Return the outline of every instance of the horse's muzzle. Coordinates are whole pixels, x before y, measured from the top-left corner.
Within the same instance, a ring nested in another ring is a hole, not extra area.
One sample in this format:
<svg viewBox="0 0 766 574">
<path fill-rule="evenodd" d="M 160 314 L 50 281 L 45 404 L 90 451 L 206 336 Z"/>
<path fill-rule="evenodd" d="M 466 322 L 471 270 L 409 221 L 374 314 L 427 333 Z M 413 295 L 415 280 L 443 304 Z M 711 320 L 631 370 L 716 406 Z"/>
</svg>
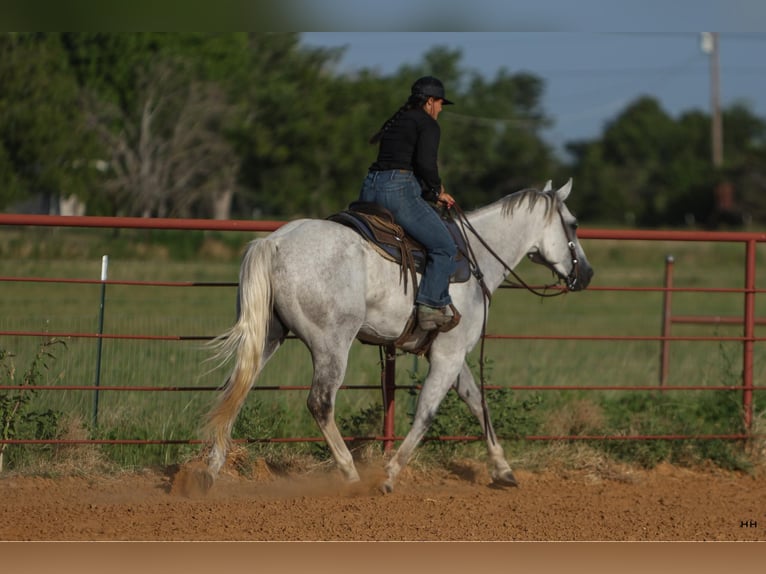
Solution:
<svg viewBox="0 0 766 574">
<path fill-rule="evenodd" d="M 577 261 L 573 266 L 572 270 L 565 280 L 568 291 L 579 291 L 587 288 L 595 272 L 589 264 Z"/>
</svg>

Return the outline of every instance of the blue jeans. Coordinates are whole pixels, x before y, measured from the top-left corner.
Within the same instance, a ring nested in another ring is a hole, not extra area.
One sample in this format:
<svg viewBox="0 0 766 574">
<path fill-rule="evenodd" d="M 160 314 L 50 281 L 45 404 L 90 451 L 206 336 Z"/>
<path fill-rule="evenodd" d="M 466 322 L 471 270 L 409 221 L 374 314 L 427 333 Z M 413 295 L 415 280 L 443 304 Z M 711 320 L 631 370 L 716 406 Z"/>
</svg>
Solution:
<svg viewBox="0 0 766 574">
<path fill-rule="evenodd" d="M 379 204 L 392 212 L 396 221 L 407 233 L 424 246 L 427 252 L 427 260 L 416 298 L 416 303 L 420 303 L 433 307 L 442 307 L 451 304 L 449 292 L 449 279 L 455 268 L 456 247 L 454 240 L 436 211 L 422 198 L 420 184 L 411 172 L 400 170 L 369 172 L 363 183 L 359 200 Z"/>
</svg>

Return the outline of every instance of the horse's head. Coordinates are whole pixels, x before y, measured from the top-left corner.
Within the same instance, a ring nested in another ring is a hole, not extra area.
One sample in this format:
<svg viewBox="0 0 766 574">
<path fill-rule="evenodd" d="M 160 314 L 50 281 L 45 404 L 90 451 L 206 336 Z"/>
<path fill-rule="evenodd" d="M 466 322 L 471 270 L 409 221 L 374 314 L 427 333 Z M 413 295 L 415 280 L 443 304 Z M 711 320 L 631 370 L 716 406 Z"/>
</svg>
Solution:
<svg viewBox="0 0 766 574">
<path fill-rule="evenodd" d="M 594 272 L 577 237 L 577 220 L 564 203 L 571 191 L 572 179 L 557 190 L 553 190 L 548 184 L 543 192 L 550 196 L 555 207 L 550 213 L 544 231 L 540 240 L 528 253 L 529 259 L 536 263 L 546 266 L 565 282 L 568 289 L 572 291 L 584 290 L 589 284 Z"/>
</svg>

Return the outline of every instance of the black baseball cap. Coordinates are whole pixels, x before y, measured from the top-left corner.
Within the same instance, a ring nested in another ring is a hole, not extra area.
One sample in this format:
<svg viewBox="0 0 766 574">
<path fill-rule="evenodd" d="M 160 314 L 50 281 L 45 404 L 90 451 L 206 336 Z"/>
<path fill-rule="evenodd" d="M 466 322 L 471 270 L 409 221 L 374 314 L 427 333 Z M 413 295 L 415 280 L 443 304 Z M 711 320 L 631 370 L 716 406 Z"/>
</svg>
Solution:
<svg viewBox="0 0 766 574">
<path fill-rule="evenodd" d="M 451 105 L 455 103 L 445 98 L 445 91 L 443 83 L 438 79 L 432 76 L 426 76 L 420 78 L 411 86 L 411 95 L 420 95 L 437 98 L 442 100 L 444 105 Z"/>
</svg>

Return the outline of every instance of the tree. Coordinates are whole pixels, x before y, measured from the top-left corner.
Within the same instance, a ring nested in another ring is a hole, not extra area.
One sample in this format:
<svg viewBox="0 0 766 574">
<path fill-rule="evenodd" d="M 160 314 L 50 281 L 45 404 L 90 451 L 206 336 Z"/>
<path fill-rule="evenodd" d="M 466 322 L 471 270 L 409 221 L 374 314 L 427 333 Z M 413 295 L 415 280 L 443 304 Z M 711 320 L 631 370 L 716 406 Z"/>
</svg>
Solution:
<svg viewBox="0 0 766 574">
<path fill-rule="evenodd" d="M 633 102 L 606 127 L 600 139 L 589 142 L 573 142 L 567 147 L 575 158 L 573 166 L 579 189 L 584 190 L 573 201 L 572 208 L 584 218 L 640 224 L 645 226 L 698 224 L 711 222 L 716 208 L 714 196 L 717 185 L 726 180 L 732 184 L 743 204 L 748 205 L 752 214 L 766 211 L 756 205 L 766 205 L 760 198 L 763 194 L 763 164 L 766 124 L 741 105 L 735 105 L 723 111 L 725 142 L 725 166 L 721 171 L 713 167 L 710 155 L 710 116 L 694 110 L 683 113 L 678 119 L 670 118 L 653 98 L 643 97 Z"/>
<path fill-rule="evenodd" d="M 699 155 L 702 145 L 697 117 L 688 116 L 677 122 L 666 113 L 655 99 L 647 96 L 634 101 L 614 120 L 608 123 L 600 140 L 570 144 L 567 149 L 575 156 L 574 174 L 579 188 L 585 190 L 572 206 L 582 217 L 644 225 L 677 224 L 697 220 L 708 210 L 708 206 L 701 208 L 697 187 L 709 176 L 709 167 Z"/>
<path fill-rule="evenodd" d="M 351 133 L 359 120 L 360 95 L 354 83 L 344 77 L 336 78 L 328 68 L 337 58 L 338 52 L 300 48 L 297 34 L 273 34 L 257 33 L 250 36 L 247 88 L 243 104 L 247 112 L 246 121 L 237 131 L 237 148 L 242 154 L 242 182 L 248 191 L 239 208 L 246 214 L 277 216 L 325 216 L 345 206 L 356 195 L 359 182 L 352 183 L 351 170 L 357 175 L 367 168 L 351 162 L 358 157 L 354 152 L 365 138 L 356 140 Z"/>
<path fill-rule="evenodd" d="M 78 102 L 78 89 L 70 72 L 65 54 L 61 49 L 56 35 L 7 33 L 0 36 L 0 208 L 40 193 L 55 200 L 64 197 L 84 195 L 94 174 L 89 162 L 94 144 L 84 125 Z"/>
<path fill-rule="evenodd" d="M 99 135 L 108 164 L 104 186 L 109 211 L 135 215 L 229 217 L 240 161 L 235 152 L 230 132 L 239 111 L 234 98 L 241 92 L 244 75 L 242 50 L 247 44 L 245 34 L 116 34 L 70 33 L 62 37 L 84 95 L 90 127 Z"/>
<path fill-rule="evenodd" d="M 725 168 L 720 176 L 732 184 L 734 192 L 735 209 L 744 214 L 747 219 L 754 220 L 762 223 L 766 221 L 766 121 L 754 115 L 746 105 L 737 103 L 723 111 L 724 137 L 724 152 Z"/>
<path fill-rule="evenodd" d="M 190 80 L 182 65 L 166 61 L 157 64 L 136 89 L 136 109 L 127 111 L 92 97 L 88 105 L 90 122 L 109 152 L 108 175 L 105 185 L 114 206 L 127 215 L 168 217 L 211 216 L 226 217 L 233 192 L 238 162 L 231 146 L 222 135 L 226 125 L 228 109 L 225 95 L 214 85 Z M 119 130 L 113 129 L 115 125 L 123 126 Z"/>
</svg>

